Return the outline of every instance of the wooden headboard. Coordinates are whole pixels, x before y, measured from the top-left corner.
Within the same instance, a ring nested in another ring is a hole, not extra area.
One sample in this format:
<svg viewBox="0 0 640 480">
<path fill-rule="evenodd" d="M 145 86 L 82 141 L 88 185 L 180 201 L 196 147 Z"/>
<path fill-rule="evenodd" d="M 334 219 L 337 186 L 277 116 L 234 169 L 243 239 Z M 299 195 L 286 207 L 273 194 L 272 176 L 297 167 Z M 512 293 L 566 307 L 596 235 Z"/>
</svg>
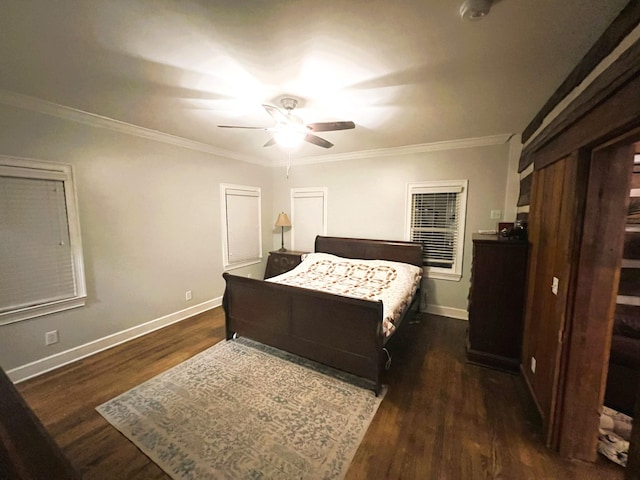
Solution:
<svg viewBox="0 0 640 480">
<path fill-rule="evenodd" d="M 377 259 L 394 261 L 406 263 L 422 267 L 423 265 L 422 245 L 418 242 L 395 241 L 349 238 L 337 237 L 317 236 L 315 242 L 315 252 L 328 253 L 347 258 L 373 260 Z"/>
</svg>

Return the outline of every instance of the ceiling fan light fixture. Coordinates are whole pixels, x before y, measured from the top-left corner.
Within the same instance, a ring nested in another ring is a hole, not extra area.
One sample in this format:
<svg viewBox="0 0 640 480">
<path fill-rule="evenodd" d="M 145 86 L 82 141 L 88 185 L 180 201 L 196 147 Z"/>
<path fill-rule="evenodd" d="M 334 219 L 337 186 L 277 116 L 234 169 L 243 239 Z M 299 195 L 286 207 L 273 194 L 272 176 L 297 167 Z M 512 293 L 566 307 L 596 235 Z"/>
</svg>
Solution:
<svg viewBox="0 0 640 480">
<path fill-rule="evenodd" d="M 302 132 L 295 128 L 291 128 L 285 125 L 274 133 L 274 138 L 277 144 L 285 148 L 294 148 L 300 145 L 304 139 L 305 133 Z"/>
<path fill-rule="evenodd" d="M 492 4 L 492 0 L 465 0 L 460 8 L 460 14 L 463 20 L 476 21 L 481 19 L 488 15 L 490 11 Z"/>
<path fill-rule="evenodd" d="M 263 130 L 273 132 L 273 136 L 262 147 L 269 147 L 277 144 L 285 148 L 291 149 L 298 146 L 304 141 L 323 148 L 332 148 L 334 144 L 315 134 L 318 132 L 336 131 L 354 129 L 356 124 L 352 121 L 337 121 L 305 123 L 302 118 L 292 113 L 293 109 L 297 106 L 298 100 L 288 97 L 286 97 L 281 100 L 283 110 L 277 107 L 267 104 L 261 105 L 277 124 L 272 128 L 267 127 L 232 125 L 218 125 L 219 128 L 235 128 L 259 130 Z"/>
<path fill-rule="evenodd" d="M 297 107 L 298 103 L 296 99 L 288 97 L 286 97 L 281 99 L 281 104 L 284 109 L 289 112 L 290 112 Z"/>
</svg>

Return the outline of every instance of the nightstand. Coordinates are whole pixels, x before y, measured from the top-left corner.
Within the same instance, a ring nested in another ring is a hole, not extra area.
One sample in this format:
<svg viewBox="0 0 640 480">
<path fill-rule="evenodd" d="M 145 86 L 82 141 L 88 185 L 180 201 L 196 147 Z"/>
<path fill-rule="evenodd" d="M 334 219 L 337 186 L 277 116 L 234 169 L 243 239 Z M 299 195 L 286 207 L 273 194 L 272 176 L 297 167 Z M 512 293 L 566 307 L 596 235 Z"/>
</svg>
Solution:
<svg viewBox="0 0 640 480">
<path fill-rule="evenodd" d="M 288 271 L 300 264 L 302 255 L 309 252 L 291 251 L 271 251 L 269 255 L 264 277 L 266 279 L 279 275 Z"/>
</svg>

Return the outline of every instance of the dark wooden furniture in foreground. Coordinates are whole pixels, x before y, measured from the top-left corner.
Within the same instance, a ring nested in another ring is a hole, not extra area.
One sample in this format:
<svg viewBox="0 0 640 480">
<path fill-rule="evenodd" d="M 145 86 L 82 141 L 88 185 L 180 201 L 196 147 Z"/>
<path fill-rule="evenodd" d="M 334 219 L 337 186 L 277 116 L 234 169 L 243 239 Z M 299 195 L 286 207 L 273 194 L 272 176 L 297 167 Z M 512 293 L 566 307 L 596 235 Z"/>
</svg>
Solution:
<svg viewBox="0 0 640 480">
<path fill-rule="evenodd" d="M 467 357 L 470 362 L 517 372 L 520 365 L 523 325 L 523 310 L 524 306 L 528 245 L 527 241 L 478 234 L 473 236 L 473 257 L 471 287 L 469 297 L 469 326 L 467 346 Z"/>
<path fill-rule="evenodd" d="M 0 479 L 23 480 L 38 480 L 48 478 L 53 479 L 80 480 L 80 474 L 76 471 L 19 393 L 4 371 L 0 367 Z"/>
<path fill-rule="evenodd" d="M 269 255 L 267 262 L 264 278 L 267 279 L 284 273 L 294 268 L 300 264 L 302 255 L 307 252 L 293 251 L 272 251 Z"/>
<path fill-rule="evenodd" d="M 376 394 L 381 390 L 381 376 L 387 356 L 383 349 L 382 315 L 383 311 L 382 302 L 352 298 L 301 288 L 232 275 L 224 272 L 226 287 L 223 303 L 226 314 L 226 338 L 231 339 L 235 333 L 373 381 Z M 317 236 L 314 251 L 334 254 L 341 257 L 361 259 L 381 259 L 407 263 L 422 267 L 422 248 L 420 243 L 328 237 Z M 408 311 L 417 307 L 419 296 L 418 290 Z"/>
<path fill-rule="evenodd" d="M 459 479 L 470 480 L 508 479 L 527 480 L 623 480 L 624 469 L 600 457 L 595 464 L 563 460 L 540 443 L 541 427 L 535 420 L 535 407 L 530 404 L 522 378 L 493 369 L 480 368 L 465 361 L 464 342 L 467 321 L 420 313 L 418 324 L 406 324 L 393 338 L 405 347 L 394 354 L 394 375 L 385 374 L 389 389 L 362 441 L 344 480 L 386 480 L 390 479 L 423 480 Z M 19 384 L 17 389 L 85 480 L 170 480 L 170 476 L 164 472 L 95 410 L 96 406 L 159 374 L 224 339 L 224 315 L 221 307 L 169 326 Z"/>
</svg>

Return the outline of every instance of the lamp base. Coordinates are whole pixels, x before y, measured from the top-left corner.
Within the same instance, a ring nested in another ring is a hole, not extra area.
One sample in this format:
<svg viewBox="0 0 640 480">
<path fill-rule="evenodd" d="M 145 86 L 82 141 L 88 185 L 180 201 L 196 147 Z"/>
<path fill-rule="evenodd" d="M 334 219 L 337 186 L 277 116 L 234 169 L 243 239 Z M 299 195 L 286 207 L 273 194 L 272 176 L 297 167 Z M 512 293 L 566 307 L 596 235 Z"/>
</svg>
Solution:
<svg viewBox="0 0 640 480">
<path fill-rule="evenodd" d="M 284 227 L 281 227 L 281 248 L 277 251 L 282 252 L 288 251 L 287 250 L 284 246 Z"/>
</svg>

